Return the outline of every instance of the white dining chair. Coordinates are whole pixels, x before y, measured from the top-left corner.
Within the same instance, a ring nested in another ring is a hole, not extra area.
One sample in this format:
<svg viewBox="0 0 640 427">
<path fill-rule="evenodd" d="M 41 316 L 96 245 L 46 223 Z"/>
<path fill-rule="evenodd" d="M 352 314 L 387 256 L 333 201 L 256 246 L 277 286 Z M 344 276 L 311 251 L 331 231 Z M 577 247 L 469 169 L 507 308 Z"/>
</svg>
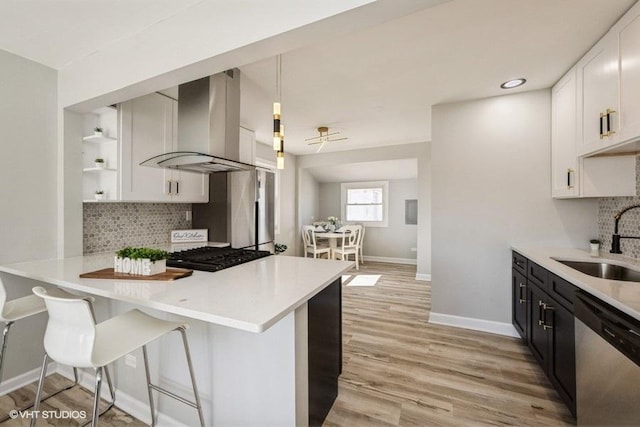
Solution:
<svg viewBox="0 0 640 427">
<path fill-rule="evenodd" d="M 362 224 L 361 227 L 360 235 L 359 250 L 359 263 L 364 264 L 363 248 L 364 246 L 364 239 L 366 232 L 366 228 L 364 224 Z"/>
<path fill-rule="evenodd" d="M 356 269 L 359 270 L 359 264 L 360 244 L 362 225 L 347 225 L 341 228 L 344 232 L 342 239 L 342 246 L 332 249 L 332 258 L 339 258 L 347 261 L 349 255 L 355 255 Z"/>
<path fill-rule="evenodd" d="M 317 243 L 316 235 L 314 226 L 305 225 L 302 230 L 303 240 L 305 248 L 305 252 L 304 256 L 307 257 L 307 254 L 311 253 L 313 258 L 317 258 L 319 255 L 326 254 L 327 258 L 331 258 L 331 248 L 319 245 Z"/>
<path fill-rule="evenodd" d="M 2 345 L 0 353 L 0 384 L 2 381 L 10 329 L 15 322 L 46 311 L 46 307 L 44 301 L 35 295 L 30 295 L 7 301 L 7 293 L 1 277 L 0 280 L 0 321 L 4 323 Z M 47 399 L 55 395 L 72 388 L 78 384 L 78 377 L 77 370 L 74 369 L 74 383 L 57 390 L 46 396 L 43 400 Z M 23 411 L 34 405 L 30 403 L 17 410 Z M 9 413 L 0 418 L 0 423 L 9 419 Z M 61 289 L 55 292 L 64 293 Z"/>
<path fill-rule="evenodd" d="M 151 415 L 151 425 L 155 426 L 156 420 L 152 390 L 162 393 L 196 409 L 200 420 L 200 425 L 204 427 L 204 420 L 191 359 L 186 333 L 187 324 L 158 319 L 135 309 L 96 324 L 92 305 L 85 298 L 53 296 L 43 287 L 33 287 L 33 293 L 44 300 L 49 316 L 44 338 L 45 353 L 33 412 L 37 414 L 49 359 L 65 365 L 81 368 L 93 368 L 96 372 L 95 391 L 91 424 L 94 427 L 98 425 L 99 416 L 111 408 L 115 402 L 115 394 L 107 366 L 113 362 L 142 346 Z M 195 398 L 195 403 L 156 385 L 151 383 L 146 345 L 164 335 L 177 330 L 181 332 L 185 352 Z M 100 391 L 104 369 L 111 397 L 111 401 L 108 407 L 99 414 Z M 31 427 L 35 426 L 38 417 L 32 417 Z"/>
</svg>

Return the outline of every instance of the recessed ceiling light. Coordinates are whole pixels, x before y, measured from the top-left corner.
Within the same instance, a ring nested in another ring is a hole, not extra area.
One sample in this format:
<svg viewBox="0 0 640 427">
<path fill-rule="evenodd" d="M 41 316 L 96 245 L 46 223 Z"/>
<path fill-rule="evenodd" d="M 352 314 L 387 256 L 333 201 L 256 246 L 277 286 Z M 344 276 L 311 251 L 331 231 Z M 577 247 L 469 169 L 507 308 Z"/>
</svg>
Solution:
<svg viewBox="0 0 640 427">
<path fill-rule="evenodd" d="M 522 78 L 517 78 L 519 79 L 513 79 L 505 82 L 500 85 L 501 88 L 505 89 L 509 89 L 513 88 L 518 87 L 526 83 L 526 79 Z"/>
</svg>

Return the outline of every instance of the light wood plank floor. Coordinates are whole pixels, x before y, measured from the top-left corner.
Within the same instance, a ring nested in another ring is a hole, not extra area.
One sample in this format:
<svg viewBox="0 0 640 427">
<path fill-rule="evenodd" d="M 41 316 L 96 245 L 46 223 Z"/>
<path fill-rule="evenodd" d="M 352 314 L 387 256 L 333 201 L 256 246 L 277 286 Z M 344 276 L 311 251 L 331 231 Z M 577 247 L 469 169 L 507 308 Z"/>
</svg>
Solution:
<svg viewBox="0 0 640 427">
<path fill-rule="evenodd" d="M 56 413 L 49 413 L 47 419 L 39 418 L 36 426 L 41 427 L 57 426 L 72 427 L 79 426 L 91 418 L 93 401 L 93 393 L 79 386 L 75 386 L 71 389 L 63 392 L 43 402 L 40 407 L 40 411 L 60 411 Z M 22 407 L 34 401 L 37 382 L 0 397 L 0 417 L 4 417 L 10 410 Z M 124 427 L 142 427 L 146 425 L 116 407 L 110 410 L 100 417 L 99 426 Z M 45 394 L 63 388 L 73 382 L 55 373 L 47 377 L 45 384 Z M 30 418 L 19 418 L 6 420 L 1 426 L 14 427 L 29 426 Z M 86 417 L 82 418 L 78 417 L 79 411 L 84 411 Z M 103 400 L 101 408 L 107 405 Z M 70 411 L 77 411 L 76 414 Z"/>
<path fill-rule="evenodd" d="M 325 422 L 324 426 L 387 426 L 536 425 L 571 425 L 574 420 L 525 346 L 517 339 L 427 323 L 430 307 L 430 283 L 415 281 L 415 266 L 408 266 L 367 262 L 358 271 L 352 270 L 349 274 L 382 274 L 375 287 L 357 287 L 343 286 L 343 336 L 344 348 L 343 373 L 339 382 L 339 395 Z"/>
</svg>

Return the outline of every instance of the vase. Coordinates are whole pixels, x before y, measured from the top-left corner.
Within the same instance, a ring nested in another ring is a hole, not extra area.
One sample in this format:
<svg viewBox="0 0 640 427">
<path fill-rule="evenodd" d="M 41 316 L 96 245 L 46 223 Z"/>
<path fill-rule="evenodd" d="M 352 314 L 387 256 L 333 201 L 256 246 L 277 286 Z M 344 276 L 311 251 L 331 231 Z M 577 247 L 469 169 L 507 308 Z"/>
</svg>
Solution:
<svg viewBox="0 0 640 427">
<path fill-rule="evenodd" d="M 599 257 L 600 255 L 600 244 L 598 243 L 591 243 L 590 246 L 590 256 L 595 257 Z"/>
<path fill-rule="evenodd" d="M 94 194 L 95 200 L 103 200 L 104 196 L 104 194 Z"/>
<path fill-rule="evenodd" d="M 100 169 L 104 169 L 106 166 L 107 165 L 103 162 L 95 162 L 95 167 Z"/>
</svg>

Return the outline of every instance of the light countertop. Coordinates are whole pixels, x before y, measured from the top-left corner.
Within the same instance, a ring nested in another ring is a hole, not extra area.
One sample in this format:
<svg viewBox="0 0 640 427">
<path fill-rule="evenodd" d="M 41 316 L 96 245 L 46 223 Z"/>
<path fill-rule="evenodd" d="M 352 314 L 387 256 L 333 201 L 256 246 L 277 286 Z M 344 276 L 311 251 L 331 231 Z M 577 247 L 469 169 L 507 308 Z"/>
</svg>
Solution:
<svg viewBox="0 0 640 427">
<path fill-rule="evenodd" d="M 31 261 L 0 266 L 0 271 L 44 282 L 90 294 L 127 302 L 199 320 L 252 332 L 262 332 L 304 303 L 338 278 L 353 266 L 354 262 L 283 256 L 270 256 L 212 273 L 199 271 L 194 271 L 192 276 L 172 281 L 115 280 L 107 279 L 80 279 L 80 274 L 113 266 L 113 253 L 109 253 L 52 260 Z"/>
<path fill-rule="evenodd" d="M 640 321 L 640 283 L 596 278 L 580 272 L 557 261 L 555 259 L 574 261 L 599 262 L 606 262 L 623 266 L 640 271 L 640 262 L 618 255 L 608 253 L 601 249 L 601 257 L 591 257 L 588 251 L 584 250 L 567 248 L 545 248 L 512 246 L 512 249 L 526 257 L 530 260 L 587 292 Z"/>
</svg>

